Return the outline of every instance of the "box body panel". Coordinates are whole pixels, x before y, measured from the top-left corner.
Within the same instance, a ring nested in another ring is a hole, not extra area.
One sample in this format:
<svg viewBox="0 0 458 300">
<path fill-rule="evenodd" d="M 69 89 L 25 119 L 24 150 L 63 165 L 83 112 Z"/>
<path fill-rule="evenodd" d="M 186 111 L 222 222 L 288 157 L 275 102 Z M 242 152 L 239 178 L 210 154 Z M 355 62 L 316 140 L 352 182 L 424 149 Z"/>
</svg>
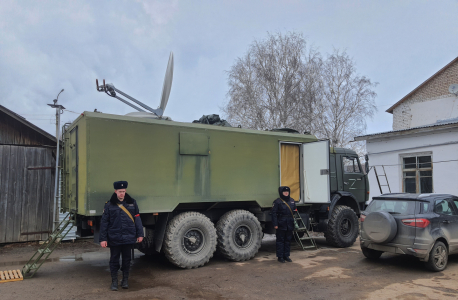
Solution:
<svg viewBox="0 0 458 300">
<path fill-rule="evenodd" d="M 76 120 L 65 133 L 65 139 L 70 138 L 70 132 L 78 126 L 77 202 L 71 200 L 75 192 L 73 185 L 69 184 L 72 180 L 71 160 L 75 152 L 69 149 L 70 143 L 65 143 L 64 156 L 65 181 L 64 202 L 68 200 L 70 208 L 78 207 L 78 214 L 89 216 L 101 215 L 105 202 L 109 200 L 114 190 L 112 185 L 114 181 L 125 180 L 129 182 L 128 192 L 138 203 L 142 213 L 159 212 L 171 212 L 181 203 L 239 201 L 254 201 L 264 208 L 271 207 L 273 200 L 278 197 L 277 190 L 280 182 L 279 159 L 279 141 L 286 141 L 304 143 L 318 140 L 314 136 L 221 127 L 201 124 L 194 124 L 85 112 L 83 116 Z M 189 139 L 193 136 L 197 137 L 198 144 Z"/>
</svg>

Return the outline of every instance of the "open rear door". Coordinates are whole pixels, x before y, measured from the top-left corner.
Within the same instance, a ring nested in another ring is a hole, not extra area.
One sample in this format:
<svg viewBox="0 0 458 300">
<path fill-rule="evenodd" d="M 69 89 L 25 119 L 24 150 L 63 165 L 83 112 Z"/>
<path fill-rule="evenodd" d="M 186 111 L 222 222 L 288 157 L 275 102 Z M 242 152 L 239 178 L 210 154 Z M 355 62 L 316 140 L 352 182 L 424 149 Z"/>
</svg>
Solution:
<svg viewBox="0 0 458 300">
<path fill-rule="evenodd" d="M 302 179 L 303 193 L 302 198 L 305 203 L 326 203 L 330 202 L 330 165 L 329 160 L 330 158 L 329 153 L 330 149 L 329 140 L 321 141 L 306 143 L 302 144 Z"/>
</svg>

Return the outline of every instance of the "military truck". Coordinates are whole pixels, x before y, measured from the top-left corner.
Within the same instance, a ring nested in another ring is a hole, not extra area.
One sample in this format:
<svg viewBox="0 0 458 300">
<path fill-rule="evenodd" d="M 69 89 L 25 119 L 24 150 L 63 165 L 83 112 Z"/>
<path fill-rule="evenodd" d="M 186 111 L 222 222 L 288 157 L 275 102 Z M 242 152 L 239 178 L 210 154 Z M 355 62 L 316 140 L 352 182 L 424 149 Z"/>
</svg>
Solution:
<svg viewBox="0 0 458 300">
<path fill-rule="evenodd" d="M 329 148 L 329 141 L 321 141 L 312 135 L 293 133 L 289 130 L 262 131 L 239 128 L 177 122 L 168 120 L 115 115 L 84 111 L 72 124 L 64 125 L 61 161 L 63 173 L 62 196 L 62 211 L 76 211 L 77 235 L 82 236 L 93 235 L 97 243 L 103 207 L 113 193 L 112 182 L 124 179 L 130 183 L 127 191 L 138 203 L 146 237 L 138 247 L 144 254 L 164 253 L 171 263 L 182 268 L 193 268 L 205 265 L 217 250 L 230 260 L 241 261 L 252 259 L 258 251 L 264 233 L 274 234 L 270 213 L 273 201 L 278 197 L 278 186 L 283 185 L 291 187 L 291 197 L 297 201 L 298 210 L 310 229 L 324 233 L 328 243 L 338 247 L 347 247 L 353 244 L 358 235 L 358 218 L 369 195 L 369 186 L 367 178 L 363 172 L 357 155 L 354 151 L 340 148 Z"/>
</svg>

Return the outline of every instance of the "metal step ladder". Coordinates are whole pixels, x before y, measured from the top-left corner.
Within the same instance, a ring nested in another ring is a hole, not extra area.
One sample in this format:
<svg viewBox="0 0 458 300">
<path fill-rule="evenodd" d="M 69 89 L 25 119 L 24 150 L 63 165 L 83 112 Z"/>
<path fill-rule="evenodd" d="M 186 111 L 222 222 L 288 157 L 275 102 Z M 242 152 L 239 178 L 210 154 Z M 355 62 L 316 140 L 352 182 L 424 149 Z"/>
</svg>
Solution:
<svg viewBox="0 0 458 300">
<path fill-rule="evenodd" d="M 377 181 L 379 188 L 381 194 L 384 194 L 383 191 L 382 187 L 388 187 L 389 194 L 390 192 L 391 194 L 391 189 L 389 185 L 388 179 L 386 174 L 385 169 L 383 165 L 381 165 L 383 173 L 384 174 L 378 174 L 376 166 L 373 166 L 374 171 Z M 381 184 L 380 179 L 380 177 L 385 177 L 386 184 Z"/>
<path fill-rule="evenodd" d="M 74 224 L 75 220 L 74 221 L 75 212 L 71 211 L 67 215 L 63 220 L 56 228 L 56 229 L 40 247 L 24 266 L 22 272 L 24 278 L 32 278 L 41 266 L 55 249 L 62 241 L 71 229 Z"/>
<path fill-rule="evenodd" d="M 297 244 L 300 245 L 303 250 L 314 248 L 316 251 L 318 248 L 314 239 L 312 236 L 310 236 L 309 232 L 306 225 L 303 220 L 298 211 L 296 210 L 293 215 L 295 221 L 298 226 L 293 232 L 293 234 Z M 307 245 L 306 242 L 310 242 Z"/>
</svg>

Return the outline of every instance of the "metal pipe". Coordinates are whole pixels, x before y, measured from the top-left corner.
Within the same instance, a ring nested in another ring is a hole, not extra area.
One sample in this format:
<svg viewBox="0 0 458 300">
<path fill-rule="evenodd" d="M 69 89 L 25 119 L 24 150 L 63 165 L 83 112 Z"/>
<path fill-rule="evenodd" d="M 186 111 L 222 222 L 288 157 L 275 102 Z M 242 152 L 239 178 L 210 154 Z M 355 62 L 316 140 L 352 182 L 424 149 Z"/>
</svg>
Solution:
<svg viewBox="0 0 458 300">
<path fill-rule="evenodd" d="M 59 189 L 58 190 L 59 175 L 59 171 L 60 149 L 60 138 L 59 140 L 60 132 L 60 118 L 61 110 L 65 108 L 57 103 L 59 95 L 65 90 L 63 89 L 62 89 L 57 96 L 57 97 L 54 101 L 53 99 L 54 104 L 47 104 L 50 106 L 54 108 L 56 108 L 56 141 L 57 147 L 56 154 L 56 158 L 55 181 L 54 193 L 53 214 L 53 225 L 52 227 L 54 232 L 56 228 L 56 216 L 57 210 L 56 208 Z"/>
<path fill-rule="evenodd" d="M 118 100 L 123 102 L 133 108 L 137 110 L 143 112 L 147 112 L 145 111 L 139 107 L 134 105 L 133 104 L 128 102 L 120 97 L 116 96 L 113 97 L 117 99 L 118 99 Z"/>
<path fill-rule="evenodd" d="M 132 104 L 121 98 L 117 96 L 114 96 L 114 98 L 115 98 L 130 106 L 135 109 L 141 112 L 147 112 L 142 109 Z"/>
<path fill-rule="evenodd" d="M 56 222 L 57 206 L 58 192 L 59 172 L 60 150 L 60 137 L 59 139 L 60 131 L 60 108 L 56 108 L 56 138 L 57 142 L 56 159 L 55 181 L 54 193 L 53 216 L 53 232 L 56 228 Z"/>
<path fill-rule="evenodd" d="M 156 113 L 155 110 L 139 101 L 132 97 L 124 93 L 116 88 L 112 85 L 111 86 L 114 90 L 130 100 L 136 103 L 146 109 L 154 113 Z"/>
</svg>

